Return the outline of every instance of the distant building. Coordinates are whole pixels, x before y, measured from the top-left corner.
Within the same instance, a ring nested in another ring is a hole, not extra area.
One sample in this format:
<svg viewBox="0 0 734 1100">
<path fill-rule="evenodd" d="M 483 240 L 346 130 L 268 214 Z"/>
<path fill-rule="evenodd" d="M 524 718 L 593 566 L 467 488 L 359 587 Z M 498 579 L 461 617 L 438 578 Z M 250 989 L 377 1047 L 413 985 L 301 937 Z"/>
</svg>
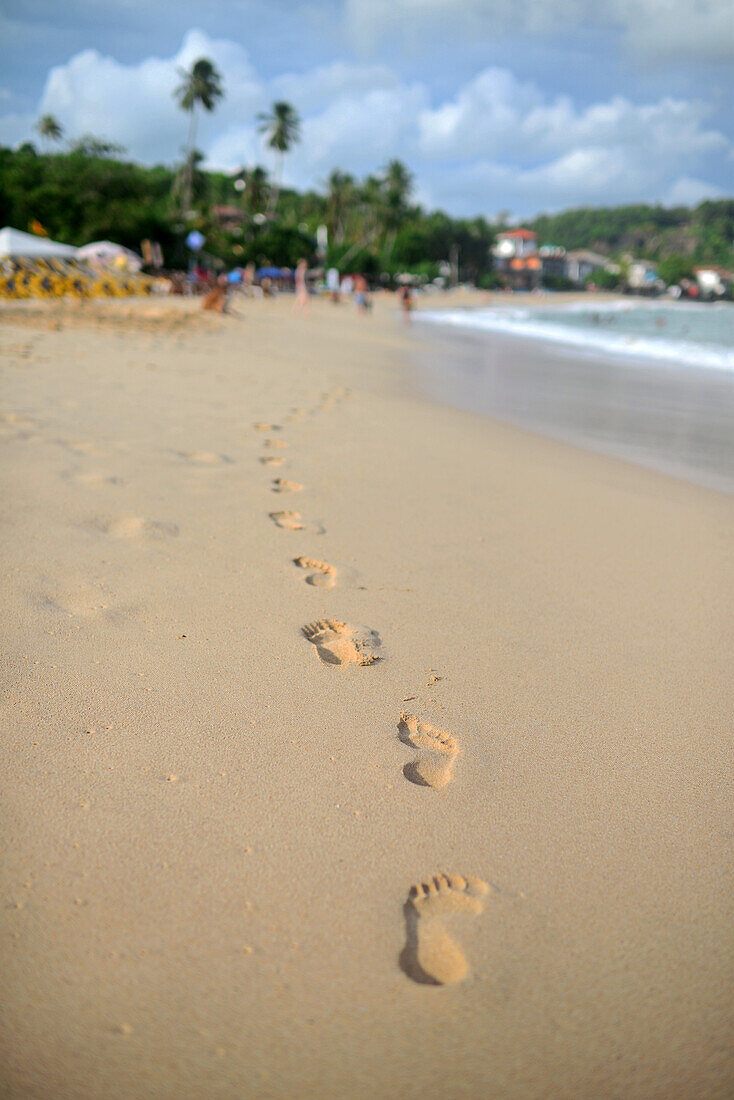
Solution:
<svg viewBox="0 0 734 1100">
<path fill-rule="evenodd" d="M 213 220 L 217 222 L 223 229 L 231 229 L 243 224 L 244 218 L 243 210 L 239 206 L 221 204 L 213 206 L 211 211 Z"/>
<path fill-rule="evenodd" d="M 664 289 L 664 285 L 659 276 L 658 270 L 655 264 L 649 261 L 635 259 L 630 262 L 627 277 L 627 285 L 632 290 L 651 293 Z"/>
<path fill-rule="evenodd" d="M 734 285 L 734 274 L 721 267 L 712 265 L 694 267 L 694 274 L 701 294 L 706 296 L 723 297 Z"/>
<path fill-rule="evenodd" d="M 567 278 L 567 255 L 566 251 L 563 247 L 550 244 L 543 244 L 539 250 L 539 256 L 541 263 L 541 271 L 543 278 Z"/>
<path fill-rule="evenodd" d="M 498 233 L 492 251 L 495 270 L 517 289 L 531 289 L 539 284 L 542 272 L 542 265 L 538 250 L 536 233 L 523 227 Z"/>
<path fill-rule="evenodd" d="M 607 257 L 589 250 L 575 250 L 567 252 L 566 259 L 566 275 L 573 282 L 579 285 L 584 284 L 595 272 L 608 269 L 610 265 Z"/>
</svg>

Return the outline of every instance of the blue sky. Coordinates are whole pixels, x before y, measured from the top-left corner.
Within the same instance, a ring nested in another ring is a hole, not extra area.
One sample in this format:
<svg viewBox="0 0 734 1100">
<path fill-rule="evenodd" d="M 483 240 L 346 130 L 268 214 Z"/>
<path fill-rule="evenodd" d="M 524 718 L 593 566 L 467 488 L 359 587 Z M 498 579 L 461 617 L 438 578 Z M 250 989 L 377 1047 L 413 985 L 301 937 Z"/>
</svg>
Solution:
<svg viewBox="0 0 734 1100">
<path fill-rule="evenodd" d="M 518 217 L 575 206 L 644 201 L 689 203 L 734 193 L 734 0 L 269 0 L 63 0 L 2 0 L 0 19 L 0 143 L 13 145 L 33 137 L 32 127 L 40 112 L 54 112 L 70 137 L 92 132 L 125 145 L 131 157 L 147 163 L 177 161 L 187 125 L 171 96 L 179 67 L 209 55 L 223 74 L 227 97 L 214 114 L 202 120 L 198 143 L 211 166 L 226 169 L 268 162 L 254 118 L 276 98 L 288 98 L 303 116 L 303 143 L 286 162 L 286 183 L 318 187 L 335 166 L 363 176 L 399 155 L 415 173 L 419 201 L 455 214 L 491 216 L 501 209 Z"/>
</svg>

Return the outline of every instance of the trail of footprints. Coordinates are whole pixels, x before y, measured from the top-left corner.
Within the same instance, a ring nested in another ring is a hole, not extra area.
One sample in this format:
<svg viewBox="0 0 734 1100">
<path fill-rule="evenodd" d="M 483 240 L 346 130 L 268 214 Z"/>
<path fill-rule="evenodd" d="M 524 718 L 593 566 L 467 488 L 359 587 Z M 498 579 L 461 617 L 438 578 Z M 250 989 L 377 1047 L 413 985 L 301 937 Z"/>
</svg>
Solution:
<svg viewBox="0 0 734 1100">
<path fill-rule="evenodd" d="M 448 929 L 456 917 L 480 915 L 490 888 L 478 877 L 442 872 L 411 886 L 404 907 L 406 938 L 399 960 L 403 973 L 419 984 L 440 986 L 457 984 L 469 975 L 469 966 L 465 954 Z M 400 715 L 397 728 L 399 740 L 413 751 L 413 758 L 404 765 L 403 774 L 413 784 L 435 791 L 443 790 L 451 782 L 460 745 L 452 734 L 403 711 Z M 368 667 L 380 660 L 381 639 L 376 631 L 333 618 L 325 618 L 308 623 L 301 628 L 301 633 L 314 649 L 316 658 L 325 665 Z M 292 559 L 294 565 L 306 573 L 305 583 L 320 589 L 332 589 L 337 585 L 338 569 L 328 562 L 304 554 Z M 349 393 L 340 388 L 324 395 L 313 410 L 294 409 L 284 418 L 287 423 L 299 422 L 307 415 L 332 408 Z M 285 449 L 288 443 L 275 435 L 283 430 L 279 424 L 258 421 L 253 426 L 256 431 L 268 434 L 262 445 L 266 451 Z M 268 513 L 277 527 L 290 531 L 303 531 L 306 523 L 298 511 L 285 510 Z M 278 477 L 271 484 L 271 491 L 280 493 L 297 492 L 304 488 L 300 483 Z M 265 467 L 284 466 L 285 458 L 281 455 L 263 454 L 258 461 Z"/>
</svg>

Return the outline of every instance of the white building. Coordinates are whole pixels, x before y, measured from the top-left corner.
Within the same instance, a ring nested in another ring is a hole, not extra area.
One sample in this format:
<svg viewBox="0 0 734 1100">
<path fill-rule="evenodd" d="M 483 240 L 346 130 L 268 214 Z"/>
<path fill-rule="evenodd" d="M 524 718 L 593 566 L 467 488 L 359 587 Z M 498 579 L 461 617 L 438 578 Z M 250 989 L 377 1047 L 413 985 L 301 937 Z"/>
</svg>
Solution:
<svg viewBox="0 0 734 1100">
<path fill-rule="evenodd" d="M 566 258 L 566 275 L 573 282 L 580 285 L 584 284 L 589 276 L 600 270 L 606 270 L 610 268 L 608 258 L 589 250 L 574 250 L 567 253 Z"/>
<path fill-rule="evenodd" d="M 627 283 L 630 289 L 651 292 L 664 289 L 664 285 L 660 279 L 656 265 L 650 261 L 640 260 L 632 260 L 629 266 L 627 278 Z"/>
<path fill-rule="evenodd" d="M 708 266 L 701 266 L 694 268 L 694 274 L 702 295 L 720 297 L 725 294 L 734 281 L 734 275 L 720 267 L 712 265 Z"/>
</svg>

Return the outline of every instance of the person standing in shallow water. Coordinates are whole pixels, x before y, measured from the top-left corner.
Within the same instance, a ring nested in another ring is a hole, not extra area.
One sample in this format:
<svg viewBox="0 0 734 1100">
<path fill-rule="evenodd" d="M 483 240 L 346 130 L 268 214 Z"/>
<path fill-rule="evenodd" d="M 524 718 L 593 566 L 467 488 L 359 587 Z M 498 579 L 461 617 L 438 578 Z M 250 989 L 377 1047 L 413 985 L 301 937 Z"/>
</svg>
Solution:
<svg viewBox="0 0 734 1100">
<path fill-rule="evenodd" d="M 310 306 L 307 282 L 307 260 L 301 259 L 297 265 L 295 275 L 295 288 L 296 294 L 293 309 L 295 311 L 302 311 L 308 315 L 310 312 Z"/>
</svg>

